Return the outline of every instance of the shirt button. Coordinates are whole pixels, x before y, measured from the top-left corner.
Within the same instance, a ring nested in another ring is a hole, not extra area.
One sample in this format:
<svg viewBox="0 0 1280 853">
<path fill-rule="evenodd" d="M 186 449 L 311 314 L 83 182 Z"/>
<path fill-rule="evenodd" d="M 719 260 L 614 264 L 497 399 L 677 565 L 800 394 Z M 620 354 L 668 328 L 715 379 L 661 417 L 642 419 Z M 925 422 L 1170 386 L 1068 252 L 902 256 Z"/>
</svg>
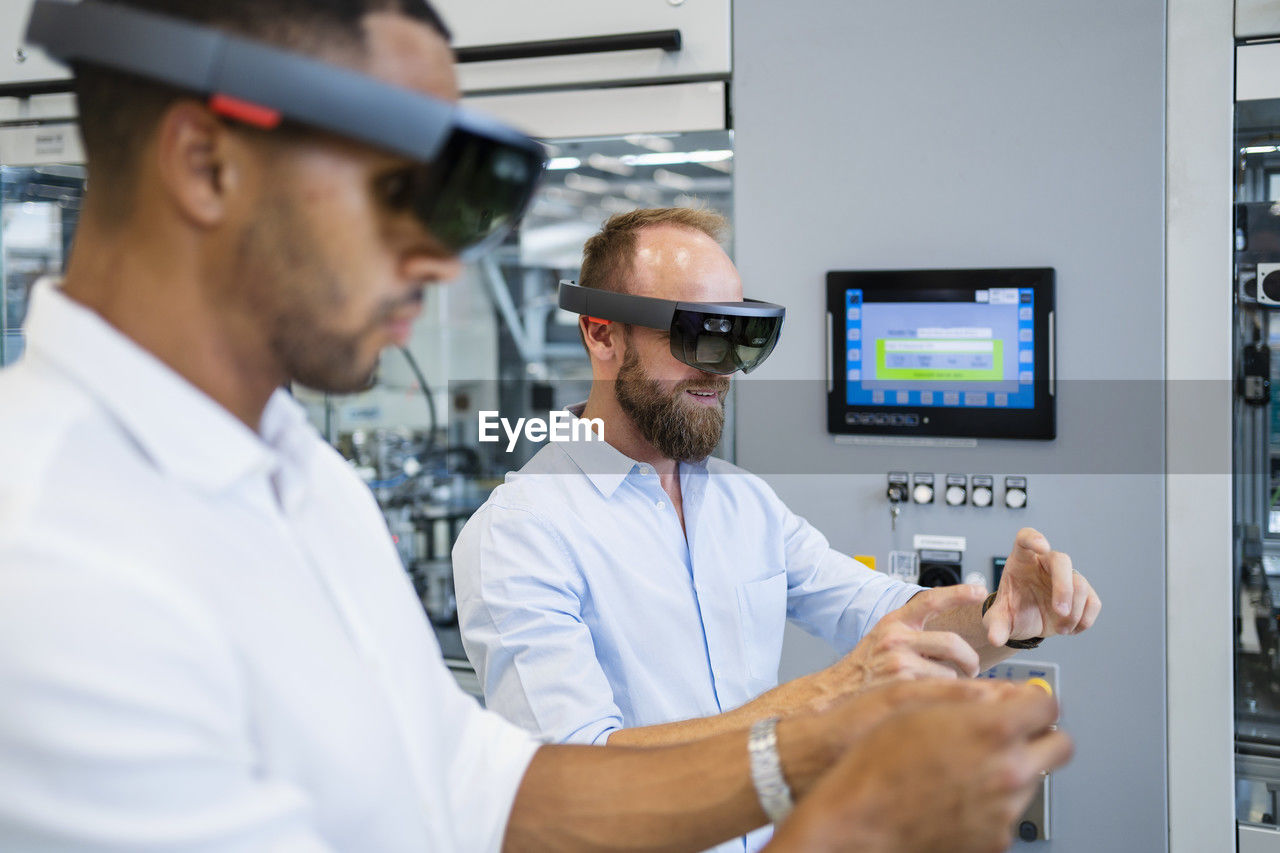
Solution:
<svg viewBox="0 0 1280 853">
<path fill-rule="evenodd" d="M 639 468 L 639 472 L 643 475 L 649 475 L 650 471 L 649 467 L 645 465 L 641 465 Z"/>
<path fill-rule="evenodd" d="M 658 510 L 662 510 L 665 509 L 666 504 L 664 501 L 658 500 L 655 505 Z"/>
</svg>

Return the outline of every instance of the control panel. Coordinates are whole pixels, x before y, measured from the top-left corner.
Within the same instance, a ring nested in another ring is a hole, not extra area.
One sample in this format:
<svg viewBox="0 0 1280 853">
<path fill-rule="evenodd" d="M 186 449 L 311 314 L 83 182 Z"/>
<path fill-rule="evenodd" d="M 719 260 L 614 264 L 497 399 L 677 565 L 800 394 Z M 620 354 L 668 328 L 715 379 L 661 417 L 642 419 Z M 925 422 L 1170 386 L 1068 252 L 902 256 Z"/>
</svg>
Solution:
<svg viewBox="0 0 1280 853">
<path fill-rule="evenodd" d="M 893 578 L 932 589 L 963 583 L 998 590 L 1017 529 L 1046 523 L 1034 510 L 1049 511 L 1055 487 L 1053 477 L 990 469 L 1000 464 L 998 458 L 985 456 L 966 461 L 960 454 L 919 464 L 861 478 L 858 486 L 860 511 L 865 513 L 888 504 L 891 524 L 866 537 L 864 527 L 851 542 L 866 552 L 868 539 L 884 549 L 873 564 Z M 1051 775 L 1037 781 L 1033 799 L 1011 828 L 1018 845 L 1052 839 L 1051 804 L 1054 782 Z M 1035 683 L 1057 697 L 1059 688 L 1059 664 L 1025 660 L 1020 657 L 1038 652 L 1024 652 L 981 673 L 982 678 Z M 1032 486 L 1045 491 L 1035 507 L 1031 506 Z"/>
<path fill-rule="evenodd" d="M 894 471 L 888 473 L 885 494 L 890 513 L 890 531 L 896 535 L 902 514 L 922 525 L 945 524 L 952 529 L 960 529 L 980 516 L 994 518 L 999 507 L 1009 511 L 1022 510 L 1028 506 L 1029 484 L 1026 475 L 1006 475 Z M 1004 556 L 992 556 L 992 575 L 987 576 L 983 566 L 966 570 L 963 559 L 966 548 L 964 537 L 945 535 L 915 535 L 910 550 L 891 550 L 886 563 L 888 573 L 904 581 L 930 587 L 969 583 L 998 588 Z M 1021 519 L 1009 518 L 1010 534 L 1023 524 Z M 953 510 L 962 513 L 948 521 Z"/>
<path fill-rule="evenodd" d="M 1003 662 L 980 674 L 979 678 L 1003 679 L 1018 683 L 1036 683 L 1053 696 L 1058 697 L 1059 669 L 1057 664 L 1012 659 Z M 1050 806 L 1052 778 L 1051 774 L 1043 777 L 1033 799 L 1014 827 L 1014 836 L 1021 841 L 1032 842 L 1052 839 Z"/>
<path fill-rule="evenodd" d="M 968 506 L 984 509 L 994 506 L 996 495 L 996 478 L 988 474 L 975 474 L 947 473 L 941 476 L 943 503 L 948 507 L 956 508 Z M 931 472 L 914 472 L 896 471 L 889 473 L 886 495 L 890 505 L 891 515 L 895 521 L 905 503 L 910 502 L 919 505 L 927 505 L 936 503 L 938 476 Z M 1029 488 L 1026 476 L 1003 476 L 1003 505 L 1009 509 L 1025 509 L 1028 503 Z"/>
</svg>

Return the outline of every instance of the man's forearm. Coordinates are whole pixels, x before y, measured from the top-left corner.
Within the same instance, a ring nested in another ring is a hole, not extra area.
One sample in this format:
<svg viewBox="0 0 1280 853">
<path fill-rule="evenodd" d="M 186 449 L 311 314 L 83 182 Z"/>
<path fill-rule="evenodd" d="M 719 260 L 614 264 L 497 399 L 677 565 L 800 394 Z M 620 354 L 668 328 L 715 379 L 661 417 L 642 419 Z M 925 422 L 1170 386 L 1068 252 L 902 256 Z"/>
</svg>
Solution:
<svg viewBox="0 0 1280 853">
<path fill-rule="evenodd" d="M 825 698 L 812 680 L 802 677 L 774 688 L 738 708 L 713 716 L 650 726 L 636 727 L 617 730 L 608 737 L 609 746 L 668 746 L 688 743 L 722 734 L 745 731 L 758 720 L 771 716 L 784 717 L 811 710 L 814 703 Z"/>
<path fill-rule="evenodd" d="M 739 731 L 677 746 L 645 749 L 625 747 L 549 746 L 538 751 L 524 777 L 512 811 L 504 846 L 507 851 L 658 851 L 701 850 L 764 825 L 766 820 L 750 778 L 746 731 Z M 784 721 L 779 726 L 779 749 L 787 779 L 801 791 L 835 758 L 829 734 L 808 720 Z"/>
</svg>

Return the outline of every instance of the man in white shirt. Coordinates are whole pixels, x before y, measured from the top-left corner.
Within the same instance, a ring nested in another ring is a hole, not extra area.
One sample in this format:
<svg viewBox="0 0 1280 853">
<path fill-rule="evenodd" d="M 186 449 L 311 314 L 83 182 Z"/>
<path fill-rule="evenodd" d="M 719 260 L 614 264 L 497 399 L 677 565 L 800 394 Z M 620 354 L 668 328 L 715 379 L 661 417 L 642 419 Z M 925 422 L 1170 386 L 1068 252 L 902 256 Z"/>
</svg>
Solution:
<svg viewBox="0 0 1280 853">
<path fill-rule="evenodd" d="M 453 553 L 463 642 L 484 686 L 487 705 L 533 732 L 564 742 L 640 745 L 670 744 L 750 725 L 761 718 L 811 710 L 884 679 L 971 676 L 1044 636 L 1079 633 L 1093 624 L 1102 605 L 1087 581 L 1033 529 L 1020 531 L 993 602 L 966 586 L 929 590 L 893 580 L 830 548 L 824 536 L 789 510 L 760 478 L 709 455 L 721 438 L 730 370 L 714 340 L 681 341 L 666 314 L 642 326 L 621 317 L 629 309 L 645 317 L 658 300 L 714 314 L 708 303 L 742 305 L 743 289 L 736 269 L 716 240 L 725 222 L 711 211 L 673 208 L 634 211 L 612 217 L 585 247 L 580 286 L 636 298 L 596 300 L 620 313 L 611 321 L 584 310 L 579 327 L 590 356 L 594 379 L 588 402 L 570 411 L 602 424 L 603 441 L 551 442 L 497 490 L 467 524 Z M 777 686 L 783 627 L 788 618 L 847 653 L 823 672 Z M 767 344 L 748 353 L 759 359 Z"/>
<path fill-rule="evenodd" d="M 502 176 L 519 175 L 522 141 L 451 109 L 457 95 L 443 24 L 425 4 L 323 0 L 133 0 L 129 3 L 38 3 L 34 38 L 74 64 L 91 183 L 65 282 L 33 294 L 25 360 L 0 376 L 0 850 L 195 851 L 698 849 L 785 815 L 785 789 L 802 800 L 781 832 L 778 850 L 986 849 L 1002 841 L 1040 773 L 1068 760 L 1071 741 L 1050 728 L 1057 706 L 1034 690 L 940 683 L 882 690 L 819 714 L 783 721 L 756 740 L 741 731 L 670 749 L 546 747 L 461 694 L 449 675 L 370 494 L 308 424 L 281 385 L 293 380 L 337 392 L 362 387 L 385 346 L 405 339 L 426 285 L 454 277 L 462 253 L 501 233 L 495 213 L 517 213 L 524 202 L 465 185 L 465 162 L 428 131 L 446 128 L 459 149 L 482 137 L 504 152 Z M 857 780 L 896 765 L 886 744 L 919 745 L 900 786 L 869 788 Z M 955 803 L 924 835 L 906 794 Z M 403 108 L 383 122 L 360 121 L 389 103 Z M 418 135 L 433 159 L 426 165 L 410 154 Z"/>
</svg>

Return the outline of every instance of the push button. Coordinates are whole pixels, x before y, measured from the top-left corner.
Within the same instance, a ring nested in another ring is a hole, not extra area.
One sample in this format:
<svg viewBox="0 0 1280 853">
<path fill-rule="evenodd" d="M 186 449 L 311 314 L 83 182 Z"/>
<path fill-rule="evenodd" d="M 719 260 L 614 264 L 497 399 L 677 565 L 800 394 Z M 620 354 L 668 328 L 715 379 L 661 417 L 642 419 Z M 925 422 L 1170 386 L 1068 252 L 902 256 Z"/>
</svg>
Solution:
<svg viewBox="0 0 1280 853">
<path fill-rule="evenodd" d="M 913 475 L 913 482 L 912 499 L 917 504 L 931 504 L 934 500 L 934 478 L 932 474 L 917 473 Z"/>
<path fill-rule="evenodd" d="M 1028 499 L 1026 477 L 1005 477 L 1005 500 L 1006 506 L 1012 509 L 1020 509 L 1026 507 Z"/>
<path fill-rule="evenodd" d="M 972 480 L 971 500 L 973 505 L 981 508 L 990 507 L 993 502 L 993 478 L 988 475 L 973 475 Z"/>
</svg>

